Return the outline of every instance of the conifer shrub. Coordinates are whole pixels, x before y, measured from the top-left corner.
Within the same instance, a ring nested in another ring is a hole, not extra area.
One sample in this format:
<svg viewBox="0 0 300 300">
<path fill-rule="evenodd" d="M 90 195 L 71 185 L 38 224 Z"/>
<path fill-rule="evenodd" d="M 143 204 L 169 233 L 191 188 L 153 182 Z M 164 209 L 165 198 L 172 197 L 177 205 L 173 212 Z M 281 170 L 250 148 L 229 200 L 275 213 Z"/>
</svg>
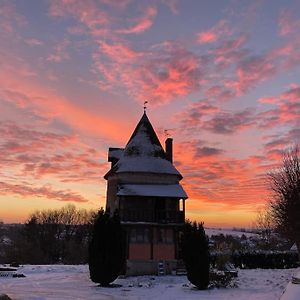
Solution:
<svg viewBox="0 0 300 300">
<path fill-rule="evenodd" d="M 124 268 L 126 260 L 126 236 L 125 232 L 121 226 L 118 214 L 116 213 L 111 217 L 102 210 L 100 210 L 94 222 L 92 237 L 89 246 L 89 256 L 88 261 L 89 265 L 90 277 L 93 282 L 98 283 L 102 286 L 109 286 L 118 276 Z"/>
<path fill-rule="evenodd" d="M 209 284 L 209 268 L 210 264 L 208 244 L 208 238 L 205 234 L 203 223 L 201 223 L 186 221 L 181 241 L 182 255 L 183 260 L 187 271 L 187 276 L 188 280 L 198 288 L 202 290 L 207 288 Z"/>
</svg>

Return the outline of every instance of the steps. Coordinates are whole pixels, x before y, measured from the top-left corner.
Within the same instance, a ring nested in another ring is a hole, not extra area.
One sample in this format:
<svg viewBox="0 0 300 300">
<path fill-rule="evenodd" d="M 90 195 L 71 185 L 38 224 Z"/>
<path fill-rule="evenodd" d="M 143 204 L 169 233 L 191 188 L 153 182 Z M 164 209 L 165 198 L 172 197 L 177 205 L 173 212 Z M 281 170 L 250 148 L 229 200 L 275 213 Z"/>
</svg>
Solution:
<svg viewBox="0 0 300 300">
<path fill-rule="evenodd" d="M 165 262 L 163 261 L 159 261 L 158 264 L 158 274 L 159 276 L 163 276 L 167 274 L 166 273 Z"/>
</svg>

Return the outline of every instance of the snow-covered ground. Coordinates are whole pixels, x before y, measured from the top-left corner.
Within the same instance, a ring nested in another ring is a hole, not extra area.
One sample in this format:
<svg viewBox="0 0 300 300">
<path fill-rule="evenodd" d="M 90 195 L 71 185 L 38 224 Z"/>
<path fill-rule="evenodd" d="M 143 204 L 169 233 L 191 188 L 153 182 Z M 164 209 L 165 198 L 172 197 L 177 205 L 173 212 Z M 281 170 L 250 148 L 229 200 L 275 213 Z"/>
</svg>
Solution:
<svg viewBox="0 0 300 300">
<path fill-rule="evenodd" d="M 281 300 L 299 300 L 300 298 L 300 270 L 297 275 L 296 273 L 295 280 L 295 281 L 297 284 L 290 282 L 289 283 L 283 295 L 280 299 Z"/>
<path fill-rule="evenodd" d="M 58 265 L 42 266 L 37 266 L 29 265 L 20 268 L 18 272 L 26 275 L 26 278 L 20 278 L 0 277 L 0 293 L 8 294 L 13 300 L 22 299 L 26 300 L 58 299 L 62 300 L 73 299 L 150 299 L 159 299 L 172 300 L 176 299 L 227 300 L 237 299 L 242 300 L 266 300 L 279 299 L 288 283 L 291 279 L 293 275 L 300 271 L 299 269 L 273 270 L 264 270 L 260 269 L 252 270 L 239 270 L 239 276 L 237 281 L 238 287 L 234 288 L 211 289 L 206 291 L 201 291 L 194 289 L 185 276 L 150 276 L 130 277 L 122 279 L 118 279 L 114 282 L 123 286 L 116 288 L 102 288 L 90 281 L 87 265 L 77 266 Z"/>
</svg>

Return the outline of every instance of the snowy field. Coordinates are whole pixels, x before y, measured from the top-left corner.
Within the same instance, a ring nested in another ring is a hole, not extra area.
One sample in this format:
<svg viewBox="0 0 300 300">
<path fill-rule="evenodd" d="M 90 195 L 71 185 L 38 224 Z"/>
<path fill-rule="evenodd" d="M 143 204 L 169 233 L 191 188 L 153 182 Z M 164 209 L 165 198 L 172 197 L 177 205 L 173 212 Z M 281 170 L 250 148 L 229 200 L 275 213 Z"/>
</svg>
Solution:
<svg viewBox="0 0 300 300">
<path fill-rule="evenodd" d="M 195 289 L 190 285 L 185 276 L 150 276 L 130 277 L 122 279 L 118 279 L 114 282 L 123 286 L 116 288 L 102 288 L 90 281 L 87 265 L 75 266 L 58 265 L 40 266 L 27 265 L 29 266 L 20 267 L 18 272 L 26 275 L 25 278 L 0 277 L 0 294 L 5 293 L 15 300 L 20 299 L 36 300 L 51 299 L 58 299 L 62 300 L 69 299 L 157 299 L 175 299 L 228 300 L 236 299 L 245 300 L 266 300 L 279 299 L 291 278 L 300 269 L 274 270 L 264 270 L 260 269 L 252 270 L 239 270 L 239 277 L 237 281 L 238 287 L 234 288 L 220 289 L 212 289 L 205 291 L 199 291 Z"/>
</svg>

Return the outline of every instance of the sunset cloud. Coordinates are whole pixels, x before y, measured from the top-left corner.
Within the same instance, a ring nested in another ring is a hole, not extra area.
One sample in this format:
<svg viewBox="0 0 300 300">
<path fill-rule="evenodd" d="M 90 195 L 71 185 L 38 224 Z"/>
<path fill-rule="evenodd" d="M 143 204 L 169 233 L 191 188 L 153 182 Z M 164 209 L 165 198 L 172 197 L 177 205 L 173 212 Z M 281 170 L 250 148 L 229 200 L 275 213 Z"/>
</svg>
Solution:
<svg viewBox="0 0 300 300">
<path fill-rule="evenodd" d="M 257 84 L 275 75 L 277 69 L 273 62 L 269 60 L 268 56 L 251 56 L 253 57 L 248 57 L 240 62 L 237 66 L 236 71 L 237 80 L 234 84 L 237 91 L 240 94 L 247 92 L 251 88 L 252 88 Z"/>
<path fill-rule="evenodd" d="M 300 116 L 300 90 L 298 86 L 295 86 L 287 90 L 276 96 L 268 96 L 260 98 L 258 101 L 265 104 L 272 104 L 276 106 L 276 107 L 261 113 L 259 116 L 262 124 L 261 126 L 267 126 L 269 127 L 279 123 L 282 125 L 291 124 L 299 124 Z"/>
<path fill-rule="evenodd" d="M 0 180 L 0 195 L 9 195 L 11 194 L 24 197 L 26 198 L 31 197 L 36 197 L 40 198 L 40 197 L 48 199 L 53 200 L 68 202 L 87 202 L 89 201 L 80 195 L 69 190 L 54 190 L 51 185 L 47 185 L 40 187 L 33 187 L 32 185 L 23 183 L 24 184 L 13 184 L 2 182 Z"/>
<path fill-rule="evenodd" d="M 48 61 L 50 61 L 58 63 L 62 61 L 70 59 L 70 57 L 68 53 L 67 48 L 70 44 L 70 41 L 66 39 L 54 47 L 53 52 L 54 53 L 50 54 L 49 55 L 47 58 Z"/>
<path fill-rule="evenodd" d="M 136 51 L 123 44 L 109 44 L 101 42 L 100 47 L 101 52 L 110 59 L 108 62 L 103 61 L 101 54 L 95 56 L 97 69 L 104 75 L 106 80 L 111 84 L 124 85 L 128 89 L 130 94 L 140 101 L 147 99 L 151 99 L 151 104 L 156 104 L 165 103 L 173 100 L 180 96 L 185 96 L 199 89 L 203 75 L 201 63 L 201 58 L 174 43 L 171 48 L 168 43 L 155 48 L 151 51 Z"/>
<path fill-rule="evenodd" d="M 202 44 L 206 44 L 216 42 L 219 38 L 229 34 L 231 32 L 230 31 L 226 22 L 227 21 L 221 20 L 214 26 L 210 29 L 206 31 L 199 32 L 197 35 L 197 39 L 198 43 Z"/>
<path fill-rule="evenodd" d="M 2 162 L 0 169 L 5 170 L 6 167 L 15 168 L 19 170 L 18 172 L 23 176 L 39 179 L 43 177 L 56 178 L 63 182 L 98 182 L 100 178 L 99 172 L 104 173 L 107 167 L 107 163 L 99 163 L 100 153 L 94 149 L 89 148 L 81 143 L 76 136 L 39 131 L 22 128 L 13 123 L 2 123 L 0 125 L 0 133 L 5 142 L 0 143 L 0 158 Z"/>
<path fill-rule="evenodd" d="M 256 115 L 255 110 L 251 108 L 247 108 L 243 110 L 235 112 L 228 112 L 222 111 L 216 107 L 204 102 L 200 102 L 195 104 L 185 113 L 180 114 L 179 116 L 184 127 L 189 129 L 194 130 L 194 125 L 202 130 L 206 130 L 216 134 L 232 134 L 245 129 L 250 128 L 256 125 Z"/>
<path fill-rule="evenodd" d="M 284 36 L 288 35 L 292 33 L 299 32 L 296 30 L 299 30 L 300 26 L 300 18 L 298 18 L 292 14 L 293 13 L 289 10 L 283 10 L 280 15 L 279 18 L 278 22 L 279 30 L 280 35 Z"/>
<path fill-rule="evenodd" d="M 27 213 L 37 205 L 59 206 L 59 201 L 73 201 L 85 207 L 97 208 L 104 204 L 106 184 L 102 176 L 108 171 L 107 148 L 124 146 L 143 112 L 143 102 L 148 100 L 147 113 L 163 142 L 166 130 L 174 139 L 174 160 L 178 169 L 184 176 L 183 183 L 189 195 L 187 215 L 214 225 L 220 216 L 227 220 L 226 226 L 238 222 L 249 225 L 257 207 L 266 201 L 268 191 L 265 181 L 265 173 L 277 166 L 281 159 L 282 151 L 291 145 L 299 142 L 300 98 L 299 68 L 300 64 L 300 31 L 297 1 L 292 0 L 268 10 L 268 5 L 259 2 L 243 5 L 231 2 L 214 5 L 197 1 L 186 4 L 176 0 L 143 1 L 131 0 L 110 1 L 106 0 L 58 0 L 42 1 L 33 9 L 30 4 L 3 0 L 0 9 L 0 137 L 0 180 L 1 184 L 0 206 L 5 207 L 10 203 L 19 207 L 19 214 L 14 221 L 20 220 L 20 215 L 25 213 L 19 199 L 26 203 Z M 245 216 L 245 220 L 231 221 L 234 213 Z"/>
<path fill-rule="evenodd" d="M 156 17 L 157 11 L 156 7 L 154 6 L 149 6 L 144 9 L 143 16 L 134 21 L 135 24 L 131 27 L 130 28 L 122 29 L 117 30 L 118 33 L 125 34 L 139 34 L 147 30 L 152 26 L 154 18 Z"/>
<path fill-rule="evenodd" d="M 8 34 L 13 34 L 17 32 L 17 28 L 19 28 L 26 25 L 28 23 L 27 22 L 24 16 L 18 13 L 15 4 L 11 1 L 3 0 L 2 2 L 1 0 L 0 13 L 0 32 L 5 36 Z"/>
</svg>

